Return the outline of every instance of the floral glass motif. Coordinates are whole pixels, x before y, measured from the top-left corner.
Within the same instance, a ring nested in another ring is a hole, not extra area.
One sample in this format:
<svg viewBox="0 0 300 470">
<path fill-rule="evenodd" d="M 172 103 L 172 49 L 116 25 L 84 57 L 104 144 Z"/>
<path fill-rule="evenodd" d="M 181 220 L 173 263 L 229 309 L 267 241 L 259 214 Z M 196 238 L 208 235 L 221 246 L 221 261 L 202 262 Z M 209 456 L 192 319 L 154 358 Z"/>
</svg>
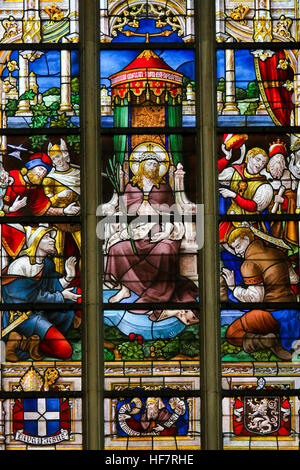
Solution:
<svg viewBox="0 0 300 470">
<path fill-rule="evenodd" d="M 100 39 L 102 43 L 111 42 L 144 42 L 148 43 L 155 42 L 190 42 L 194 40 L 194 0 L 182 0 L 174 2 L 173 0 L 142 0 L 137 2 L 132 0 L 123 1 L 100 0 Z"/>
<path fill-rule="evenodd" d="M 38 43 L 42 42 L 49 43 L 57 43 L 66 42 L 77 43 L 79 39 L 79 4 L 78 0 L 56 0 L 55 4 L 51 1 L 43 3 L 39 0 L 12 1 L 8 0 L 0 0 L 0 42 L 5 43 Z"/>
<path fill-rule="evenodd" d="M 249 0 L 245 3 L 233 0 L 216 0 L 216 40 L 221 43 L 231 40 L 245 42 L 294 42 L 299 40 L 299 7 L 298 0 L 287 0 L 282 2 L 275 0 Z"/>
</svg>

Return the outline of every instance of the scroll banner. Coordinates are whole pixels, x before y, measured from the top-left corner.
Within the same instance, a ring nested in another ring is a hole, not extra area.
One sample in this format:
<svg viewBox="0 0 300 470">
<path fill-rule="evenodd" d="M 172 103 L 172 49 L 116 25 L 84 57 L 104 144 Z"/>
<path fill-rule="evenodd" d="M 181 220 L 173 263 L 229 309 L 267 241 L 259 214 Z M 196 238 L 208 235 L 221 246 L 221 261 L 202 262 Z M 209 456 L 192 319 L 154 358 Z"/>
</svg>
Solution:
<svg viewBox="0 0 300 470">
<path fill-rule="evenodd" d="M 62 430 L 57 434 L 53 436 L 48 436 L 42 437 L 36 436 L 32 436 L 24 433 L 23 430 L 18 430 L 16 433 L 15 440 L 18 441 L 33 445 L 51 445 L 56 444 L 65 440 L 69 440 L 70 439 L 68 431 L 64 429 L 60 429 Z"/>
<path fill-rule="evenodd" d="M 288 60 L 284 51 L 273 52 L 271 51 L 254 51 L 254 62 L 256 75 L 261 95 L 264 103 L 269 114 L 276 125 L 281 126 L 289 126 L 291 123 L 291 113 L 294 108 L 292 98 L 293 94 L 294 72 L 291 66 L 289 65 Z"/>
</svg>

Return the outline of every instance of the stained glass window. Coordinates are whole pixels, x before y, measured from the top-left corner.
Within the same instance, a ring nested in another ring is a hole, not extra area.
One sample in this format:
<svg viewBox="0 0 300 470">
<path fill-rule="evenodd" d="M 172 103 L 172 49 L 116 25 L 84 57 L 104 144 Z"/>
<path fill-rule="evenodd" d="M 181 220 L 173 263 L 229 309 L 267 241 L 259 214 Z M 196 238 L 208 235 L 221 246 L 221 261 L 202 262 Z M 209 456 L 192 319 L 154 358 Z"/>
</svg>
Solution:
<svg viewBox="0 0 300 470">
<path fill-rule="evenodd" d="M 79 93 L 78 1 L 59 1 L 54 5 L 37 1 L 11 2 L 3 0 L 0 4 L 1 39 L 0 66 L 1 101 L 0 138 L 0 184 L 1 292 L 0 296 L 1 308 L 0 427 L 1 431 L 0 448 L 4 450 L 57 449 L 82 449 L 82 405 L 81 326 L 82 320 L 81 287 L 80 150 Z"/>
<path fill-rule="evenodd" d="M 0 5 L 0 33 L 1 37 L 0 42 L 5 43 L 39 43 L 78 42 L 79 36 L 79 13 L 78 0 L 56 0 L 55 5 L 50 2 L 41 2 L 37 0 L 16 1 L 6 0 L 1 0 Z"/>
<path fill-rule="evenodd" d="M 221 338 L 223 401 L 223 445 L 225 449 L 299 449 L 299 404 L 294 393 L 298 389 L 299 341 L 299 200 L 298 189 L 299 175 L 297 171 L 299 147 L 298 63 L 299 51 L 293 45 L 298 39 L 298 1 L 280 1 L 250 1 L 245 5 L 229 1 L 216 1 L 217 34 L 218 140 L 220 264 Z"/>
<path fill-rule="evenodd" d="M 120 42 L 124 43 L 133 42 L 156 42 L 164 43 L 169 42 L 194 42 L 194 0 L 182 0 L 175 2 L 172 0 L 144 0 L 140 1 L 128 0 L 125 2 L 106 0 L 100 0 L 100 38 L 101 42 Z"/>
<path fill-rule="evenodd" d="M 175 2 L 163 1 L 125 2 L 100 1 L 101 29 L 100 64 L 101 89 L 102 195 L 103 203 L 98 215 L 102 217 L 97 228 L 98 234 L 103 240 L 103 307 L 105 391 L 105 449 L 144 449 L 149 450 L 180 449 L 200 449 L 199 338 L 199 292 L 197 258 L 199 242 L 196 231 L 197 195 L 196 170 L 195 52 L 194 47 L 193 2 L 185 1 Z"/>
</svg>

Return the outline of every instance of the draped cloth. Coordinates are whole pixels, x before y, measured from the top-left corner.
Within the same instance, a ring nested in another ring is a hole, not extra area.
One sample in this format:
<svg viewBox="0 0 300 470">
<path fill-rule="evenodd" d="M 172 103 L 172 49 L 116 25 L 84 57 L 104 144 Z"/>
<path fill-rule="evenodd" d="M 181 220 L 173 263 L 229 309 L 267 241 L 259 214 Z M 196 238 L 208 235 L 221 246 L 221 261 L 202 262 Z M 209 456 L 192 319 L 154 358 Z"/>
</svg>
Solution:
<svg viewBox="0 0 300 470">
<path fill-rule="evenodd" d="M 173 302 L 196 302 L 198 294 L 198 289 L 192 281 L 179 274 L 179 252 L 181 240 L 166 239 L 152 244 L 148 235 L 143 239 L 134 241 L 138 255 L 135 255 L 130 241 L 126 240 L 117 243 L 110 248 L 108 258 L 105 280 L 122 284 L 139 297 L 136 303 Z M 159 188 L 153 187 L 149 195 L 149 203 L 156 210 L 162 206 L 171 207 L 175 202 L 172 190 L 167 183 L 162 183 Z M 124 200 L 128 213 L 135 213 L 143 200 L 143 192 L 129 183 L 126 187 Z M 148 311 L 144 309 L 134 310 L 134 313 L 144 313 Z M 152 232 L 161 230 L 158 224 Z"/>
<path fill-rule="evenodd" d="M 286 61 L 286 56 L 284 51 L 278 51 L 270 57 L 263 60 L 257 57 L 254 58 L 255 70 L 261 94 L 265 105 L 271 117 L 276 125 L 287 126 L 291 124 L 291 113 L 294 107 L 292 99 L 293 91 L 289 86 L 289 82 L 292 85 L 294 78 L 294 72 L 292 68 L 287 62 L 281 66 L 281 63 Z"/>
<path fill-rule="evenodd" d="M 51 326 L 55 326 L 62 334 L 66 334 L 72 324 L 74 316 L 74 311 L 70 310 L 62 311 L 55 310 L 55 303 L 64 303 L 71 304 L 71 301 L 65 301 L 62 294 L 63 287 L 59 281 L 60 276 L 55 270 L 55 266 L 53 260 L 47 256 L 44 261 L 44 265 L 42 270 L 39 274 L 32 278 L 19 275 L 9 275 L 4 272 L 2 274 L 2 291 L 4 303 L 24 304 L 45 303 L 53 304 L 53 311 L 34 311 L 27 320 L 15 328 L 16 332 L 27 337 L 37 333 L 42 340 Z M 2 325 L 5 329 L 10 323 L 10 311 L 4 311 Z"/>
</svg>

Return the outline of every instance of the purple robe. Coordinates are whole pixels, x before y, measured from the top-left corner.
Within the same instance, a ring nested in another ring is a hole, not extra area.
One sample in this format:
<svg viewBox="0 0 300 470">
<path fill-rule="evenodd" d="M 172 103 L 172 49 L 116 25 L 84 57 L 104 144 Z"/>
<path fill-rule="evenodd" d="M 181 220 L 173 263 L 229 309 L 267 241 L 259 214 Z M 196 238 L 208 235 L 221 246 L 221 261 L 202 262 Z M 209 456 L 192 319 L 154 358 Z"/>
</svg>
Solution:
<svg viewBox="0 0 300 470">
<path fill-rule="evenodd" d="M 150 236 L 143 239 L 135 241 L 138 257 L 134 252 L 130 240 L 118 242 L 110 248 L 108 258 L 105 280 L 112 282 L 114 278 L 138 296 L 136 303 L 197 302 L 198 289 L 192 281 L 179 274 L 179 252 L 181 240 L 166 239 L 155 243 L 150 243 Z M 149 195 L 149 204 L 155 209 L 159 209 L 164 204 L 167 209 L 175 203 L 173 192 L 168 184 L 162 183 L 159 188 L 153 187 Z M 125 191 L 125 203 L 128 213 L 135 214 L 143 200 L 143 192 L 137 187 L 127 184 Z M 134 310 L 134 313 L 144 313 L 148 310 Z M 157 319 L 161 310 L 156 312 Z M 156 231 L 161 231 L 158 225 Z"/>
</svg>

